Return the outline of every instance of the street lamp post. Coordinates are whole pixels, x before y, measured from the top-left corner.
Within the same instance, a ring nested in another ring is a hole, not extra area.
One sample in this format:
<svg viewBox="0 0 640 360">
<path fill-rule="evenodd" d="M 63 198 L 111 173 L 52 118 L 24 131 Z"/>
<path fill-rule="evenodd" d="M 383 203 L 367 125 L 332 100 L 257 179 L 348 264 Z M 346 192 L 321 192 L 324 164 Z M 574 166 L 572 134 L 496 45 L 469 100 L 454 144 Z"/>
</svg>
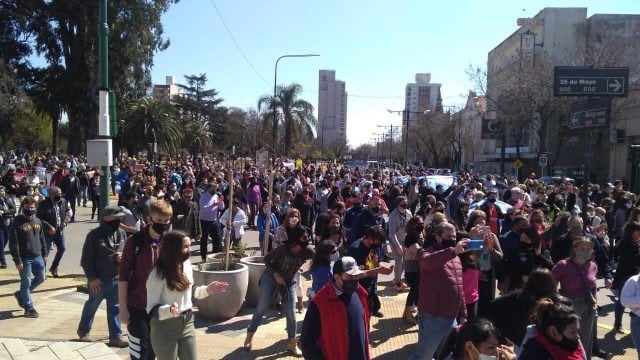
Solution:
<svg viewBox="0 0 640 360">
<path fill-rule="evenodd" d="M 390 133 L 389 156 L 389 164 L 390 168 L 393 162 L 392 150 L 393 140 L 393 133 L 394 125 L 385 126 L 381 125 L 377 125 L 378 127 L 383 128 L 390 128 Z"/>
<path fill-rule="evenodd" d="M 315 57 L 320 55 L 318 54 L 286 54 L 288 55 L 283 55 L 278 58 L 275 63 L 274 79 L 273 96 L 272 106 L 273 108 L 273 122 L 272 147 L 274 151 L 276 147 L 277 133 L 277 124 L 276 109 L 276 105 L 279 100 L 277 97 L 277 74 L 278 64 L 280 60 L 284 58 L 299 57 Z M 276 155 L 274 152 L 273 157 L 274 161 Z"/>
</svg>

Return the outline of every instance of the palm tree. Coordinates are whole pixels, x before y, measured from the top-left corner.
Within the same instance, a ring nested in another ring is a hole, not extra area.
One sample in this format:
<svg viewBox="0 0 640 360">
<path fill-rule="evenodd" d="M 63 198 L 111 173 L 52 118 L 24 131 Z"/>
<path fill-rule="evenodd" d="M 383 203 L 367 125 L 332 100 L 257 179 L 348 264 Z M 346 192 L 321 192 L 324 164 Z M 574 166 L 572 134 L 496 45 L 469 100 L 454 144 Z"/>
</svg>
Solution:
<svg viewBox="0 0 640 360">
<path fill-rule="evenodd" d="M 276 105 L 282 107 L 282 113 L 284 125 L 284 155 L 289 155 L 291 147 L 292 141 L 301 136 L 312 138 L 314 134 L 313 130 L 316 126 L 317 120 L 313 115 L 314 106 L 306 100 L 298 98 L 303 89 L 301 85 L 295 83 L 288 86 L 278 85 L 276 93 L 278 94 L 277 99 L 270 95 L 265 95 L 259 98 L 258 103 L 259 111 L 263 111 L 265 123 L 273 119 L 274 101 L 279 101 Z M 276 132 L 277 128 L 271 130 Z"/>
<path fill-rule="evenodd" d="M 187 147 L 191 152 L 194 156 L 200 151 L 204 151 L 205 152 L 209 150 L 213 147 L 213 137 L 207 125 L 203 123 L 199 122 L 191 122 L 186 125 L 185 132 L 184 140 L 188 143 Z"/>
<path fill-rule="evenodd" d="M 141 143 L 146 144 L 155 142 L 160 146 L 171 152 L 176 152 L 180 146 L 182 139 L 184 135 L 183 130 L 176 121 L 177 117 L 175 107 L 166 101 L 146 98 L 134 102 L 128 106 L 125 117 L 126 121 L 124 129 L 130 144 L 137 148 Z"/>
</svg>

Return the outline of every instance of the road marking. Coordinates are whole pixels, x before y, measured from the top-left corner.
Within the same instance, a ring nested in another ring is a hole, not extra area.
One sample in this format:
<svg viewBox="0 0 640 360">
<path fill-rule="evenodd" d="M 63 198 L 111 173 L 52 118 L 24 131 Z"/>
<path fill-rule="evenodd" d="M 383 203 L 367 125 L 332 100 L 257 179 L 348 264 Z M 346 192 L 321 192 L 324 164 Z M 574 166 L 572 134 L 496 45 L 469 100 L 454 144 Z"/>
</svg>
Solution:
<svg viewBox="0 0 640 360">
<path fill-rule="evenodd" d="M 613 326 L 606 324 L 598 323 L 597 326 L 599 327 L 610 331 L 614 329 Z M 626 334 L 630 334 L 630 331 L 623 329 L 621 332 L 621 333 Z"/>
</svg>

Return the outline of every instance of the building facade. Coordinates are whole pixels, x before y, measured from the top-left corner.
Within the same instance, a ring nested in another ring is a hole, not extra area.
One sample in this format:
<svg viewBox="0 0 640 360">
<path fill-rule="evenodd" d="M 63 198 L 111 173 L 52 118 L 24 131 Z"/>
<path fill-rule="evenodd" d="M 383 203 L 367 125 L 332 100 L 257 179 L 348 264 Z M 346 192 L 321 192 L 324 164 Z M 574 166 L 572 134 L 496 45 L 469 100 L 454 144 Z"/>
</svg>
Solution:
<svg viewBox="0 0 640 360">
<path fill-rule="evenodd" d="M 428 110 L 434 112 L 442 112 L 441 84 L 437 83 L 431 83 L 431 73 L 417 73 L 415 76 L 415 83 L 408 83 L 405 88 L 405 110 L 408 111 L 404 120 L 415 121 L 420 118 L 420 114 L 424 114 Z"/>
<path fill-rule="evenodd" d="M 630 164 L 624 158 L 630 141 L 636 136 L 640 141 L 640 132 L 633 130 L 625 119 L 639 118 L 638 107 L 633 105 L 638 93 L 631 85 L 628 99 L 612 99 L 612 113 L 610 126 L 577 130 L 570 126 L 570 111 L 572 103 L 586 100 L 586 98 L 553 97 L 553 67 L 562 66 L 629 67 L 631 82 L 639 77 L 640 38 L 636 35 L 640 29 L 640 15 L 613 14 L 607 15 L 596 14 L 587 18 L 587 8 L 545 8 L 532 18 L 518 19 L 519 28 L 487 54 L 487 112 L 483 121 L 501 124 L 501 131 L 488 139 L 483 134 L 484 152 L 476 156 L 476 169 L 490 173 L 501 172 L 503 163 L 505 174 L 524 176 L 531 172 L 572 177 L 579 181 L 605 182 L 615 178 L 631 178 Z M 625 136 L 609 142 L 611 129 L 625 131 Z M 540 168 L 538 158 L 544 154 L 548 155 L 549 167 Z M 526 96 L 533 98 L 529 107 L 522 105 Z M 515 168 L 518 159 L 524 164 L 519 170 Z M 519 108 L 519 113 L 509 110 Z M 524 96 L 518 97 L 520 91 Z"/>
<path fill-rule="evenodd" d="M 335 70 L 319 70 L 318 112 L 317 136 L 322 146 L 330 146 L 338 144 L 346 143 L 347 123 L 347 94 L 345 82 L 335 78 Z"/>
<path fill-rule="evenodd" d="M 174 76 L 166 76 L 166 84 L 156 84 L 153 86 L 152 95 L 153 99 L 159 100 L 170 101 L 176 96 L 180 94 L 180 88 L 174 81 Z"/>
</svg>

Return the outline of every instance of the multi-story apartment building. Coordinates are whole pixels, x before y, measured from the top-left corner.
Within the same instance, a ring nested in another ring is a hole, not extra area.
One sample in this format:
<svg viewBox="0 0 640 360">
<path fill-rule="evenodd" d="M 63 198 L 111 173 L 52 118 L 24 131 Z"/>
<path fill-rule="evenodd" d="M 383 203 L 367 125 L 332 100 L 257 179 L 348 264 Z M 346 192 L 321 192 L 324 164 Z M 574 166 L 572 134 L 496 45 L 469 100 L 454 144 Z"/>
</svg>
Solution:
<svg viewBox="0 0 640 360">
<path fill-rule="evenodd" d="M 319 70 L 318 110 L 317 137 L 320 142 L 325 146 L 331 146 L 340 143 L 346 143 L 347 119 L 347 94 L 345 82 L 336 79 L 334 70 Z"/>
<path fill-rule="evenodd" d="M 172 101 L 173 97 L 180 94 L 180 88 L 174 81 L 174 76 L 166 76 L 166 84 L 156 84 L 153 86 L 152 95 L 153 98 L 159 100 Z"/>
</svg>

